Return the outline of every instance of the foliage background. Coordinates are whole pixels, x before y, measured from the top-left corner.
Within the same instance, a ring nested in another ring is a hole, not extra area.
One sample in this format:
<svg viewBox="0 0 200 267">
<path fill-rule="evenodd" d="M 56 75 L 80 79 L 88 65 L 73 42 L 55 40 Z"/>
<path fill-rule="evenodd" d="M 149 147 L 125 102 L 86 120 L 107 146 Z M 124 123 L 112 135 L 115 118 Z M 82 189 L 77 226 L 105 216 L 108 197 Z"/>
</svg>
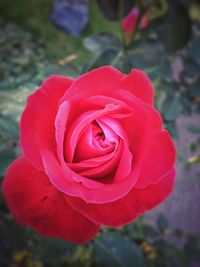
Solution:
<svg viewBox="0 0 200 267">
<path fill-rule="evenodd" d="M 198 165 L 200 161 L 200 155 L 198 151 L 200 139 L 200 126 L 199 122 L 200 98 L 200 1 L 173 1 L 161 0 L 131 1 L 133 5 L 137 5 L 141 10 L 147 9 L 150 19 L 150 24 L 146 29 L 135 34 L 132 43 L 126 44 L 122 35 L 119 20 L 109 20 L 114 11 L 112 7 L 102 8 L 104 1 L 89 1 L 89 23 L 85 31 L 79 37 L 72 37 L 57 29 L 49 19 L 53 3 L 49 0 L 1 0 L 0 5 L 0 182 L 9 163 L 20 154 L 18 139 L 18 122 L 27 96 L 40 85 L 45 78 L 54 73 L 75 77 L 98 66 L 107 65 L 112 65 L 126 73 L 133 67 L 145 70 L 153 81 L 156 91 L 156 106 L 162 114 L 165 124 L 176 140 L 183 134 L 182 129 L 176 128 L 179 117 L 192 117 L 195 113 L 195 120 L 183 126 L 196 137 L 192 140 L 187 140 L 187 147 L 190 156 L 186 157 L 178 152 L 178 164 L 182 164 L 187 169 L 197 168 L 199 177 Z M 191 228 L 187 232 L 177 226 L 172 228 L 168 222 L 168 218 L 161 213 L 152 223 L 147 217 L 141 217 L 132 224 L 118 229 L 102 228 L 96 239 L 85 245 L 75 246 L 59 239 L 45 239 L 28 229 L 23 228 L 15 224 L 0 193 L 0 266 L 21 267 L 66 266 L 101 267 L 132 267 L 136 266 L 177 267 L 190 266 L 200 261 L 200 238 Z"/>
</svg>

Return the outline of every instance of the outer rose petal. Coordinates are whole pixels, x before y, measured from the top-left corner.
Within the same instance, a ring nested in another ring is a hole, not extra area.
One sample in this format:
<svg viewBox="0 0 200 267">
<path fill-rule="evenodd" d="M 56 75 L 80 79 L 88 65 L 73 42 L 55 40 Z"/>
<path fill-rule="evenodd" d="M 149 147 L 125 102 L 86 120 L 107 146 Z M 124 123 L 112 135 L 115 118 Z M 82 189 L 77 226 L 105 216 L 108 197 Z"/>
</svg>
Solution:
<svg viewBox="0 0 200 267">
<path fill-rule="evenodd" d="M 60 99 L 68 88 L 72 84 L 73 80 L 69 78 L 54 75 L 47 79 L 35 93 L 29 96 L 26 107 L 22 115 L 20 126 L 20 139 L 21 145 L 25 155 L 31 162 L 35 167 L 41 170 L 43 169 L 43 166 L 40 154 L 40 150 L 45 148 L 55 152 L 56 154 L 55 135 L 55 130 L 54 126 L 56 113 L 57 113 L 58 105 Z"/>
<path fill-rule="evenodd" d="M 130 74 L 128 75 L 120 81 L 120 86 L 118 84 L 118 88 L 120 87 L 120 89 L 125 89 L 129 91 L 134 95 L 139 98 L 143 101 L 147 103 L 152 105 L 153 103 L 154 95 L 154 91 L 152 83 L 148 77 L 144 72 L 140 70 L 132 69 Z"/>
<path fill-rule="evenodd" d="M 139 98 L 143 101 L 149 104 L 153 105 L 154 91 L 153 86 L 151 82 L 147 76 L 143 71 L 139 70 L 133 69 L 129 75 L 124 74 L 114 68 L 110 66 L 104 66 L 84 74 L 77 79 L 70 88 L 64 95 L 62 101 L 70 99 L 73 97 L 77 97 L 81 99 L 81 100 L 91 96 L 98 95 L 104 95 L 108 96 L 120 89 L 128 90 L 134 95 Z"/>
<path fill-rule="evenodd" d="M 141 168 L 141 173 L 139 178 L 135 186 L 135 188 L 144 188 L 149 185 L 152 184 L 157 183 L 164 176 L 169 172 L 174 164 L 176 156 L 176 152 L 173 143 L 169 134 L 166 130 L 164 130 L 154 137 L 147 152 L 146 156 Z"/>
<path fill-rule="evenodd" d="M 111 91 L 117 89 L 120 81 L 123 77 L 127 76 L 116 69 L 110 66 L 104 66 L 97 69 L 95 69 L 89 72 L 82 75 L 77 79 L 75 81 L 72 86 L 64 95 L 62 101 L 70 99 L 73 97 L 77 97 L 81 100 L 85 99 L 90 96 L 99 95 L 104 95 L 108 96 Z"/>
<path fill-rule="evenodd" d="M 149 186 L 144 189 L 132 189 L 126 196 L 121 199 L 114 202 L 103 204 L 93 204 L 84 202 L 82 199 L 73 197 L 67 196 L 66 197 L 70 205 L 92 220 L 96 223 L 101 224 L 108 226 L 115 226 L 113 227 L 121 226 L 128 223 L 132 221 L 137 217 L 146 211 L 153 208 L 165 199 L 172 191 L 174 183 L 175 171 L 173 168 L 159 183 L 155 184 Z"/>
<path fill-rule="evenodd" d="M 122 126 L 128 137 L 129 143 L 129 148 L 133 155 L 133 167 L 138 165 L 142 166 L 142 162 L 145 157 L 146 151 L 153 138 L 159 133 L 161 132 L 162 128 L 162 119 L 159 113 L 150 105 L 145 103 L 135 96 L 128 91 L 124 90 L 117 90 L 113 97 L 125 102 L 130 108 L 134 109 L 134 113 L 132 117 L 127 117 L 126 120 L 119 120 Z"/>
<path fill-rule="evenodd" d="M 81 214 L 70 207 L 67 202 L 62 193 L 56 190 L 50 183 L 48 178 L 44 173 L 36 170 L 23 156 L 12 163 L 7 172 L 3 184 L 3 192 L 8 205 L 17 221 L 22 224 L 29 226 L 38 231 L 41 235 L 49 237 L 57 237 L 77 243 L 82 243 L 92 238 L 98 230 L 99 226 L 93 223 Z"/>
</svg>

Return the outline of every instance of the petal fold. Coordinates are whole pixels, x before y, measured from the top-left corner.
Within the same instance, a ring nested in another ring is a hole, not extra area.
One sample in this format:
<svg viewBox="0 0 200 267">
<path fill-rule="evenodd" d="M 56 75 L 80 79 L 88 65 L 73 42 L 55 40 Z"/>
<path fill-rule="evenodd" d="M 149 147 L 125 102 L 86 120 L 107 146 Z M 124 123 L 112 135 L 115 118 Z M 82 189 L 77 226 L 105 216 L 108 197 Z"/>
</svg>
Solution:
<svg viewBox="0 0 200 267">
<path fill-rule="evenodd" d="M 144 189 L 133 189 L 125 196 L 121 199 L 114 202 L 102 204 L 97 204 L 87 203 L 81 199 L 68 196 L 66 196 L 71 206 L 86 216 L 91 220 L 96 223 L 102 224 L 108 226 L 116 227 L 124 225 L 131 222 L 146 211 L 152 209 L 166 199 L 173 190 L 175 174 L 175 170 L 173 168 L 162 180 L 155 184 L 149 186 Z"/>
<path fill-rule="evenodd" d="M 131 73 L 124 78 L 121 79 L 120 84 L 122 89 L 126 89 L 127 90 L 140 99 L 148 104 L 153 105 L 154 93 L 154 91 L 152 83 L 148 77 L 143 71 L 135 69 L 132 69 Z"/>
<path fill-rule="evenodd" d="M 61 76 L 54 75 L 45 81 L 38 90 L 28 97 L 26 107 L 22 115 L 20 123 L 20 140 L 21 146 L 26 157 L 37 169 L 43 170 L 43 166 L 41 157 L 40 152 L 41 149 L 49 149 L 56 153 L 55 130 L 54 124 L 60 99 L 68 88 L 69 88 L 73 81 L 72 79 Z"/>
<path fill-rule="evenodd" d="M 122 181 L 110 184 L 104 184 L 97 181 L 92 180 L 88 179 L 88 186 L 89 182 L 93 182 L 91 189 L 83 185 L 81 179 L 83 177 L 76 173 L 72 170 L 66 165 L 65 170 L 62 169 L 59 163 L 51 151 L 46 150 L 42 150 L 41 153 L 43 160 L 46 174 L 47 174 L 52 184 L 60 191 L 67 195 L 79 197 L 88 203 L 105 203 L 117 200 L 122 198 L 132 189 L 136 182 L 139 175 L 140 169 L 139 167 L 136 167 L 128 177 Z M 95 186 L 93 185 L 95 181 Z"/>
</svg>

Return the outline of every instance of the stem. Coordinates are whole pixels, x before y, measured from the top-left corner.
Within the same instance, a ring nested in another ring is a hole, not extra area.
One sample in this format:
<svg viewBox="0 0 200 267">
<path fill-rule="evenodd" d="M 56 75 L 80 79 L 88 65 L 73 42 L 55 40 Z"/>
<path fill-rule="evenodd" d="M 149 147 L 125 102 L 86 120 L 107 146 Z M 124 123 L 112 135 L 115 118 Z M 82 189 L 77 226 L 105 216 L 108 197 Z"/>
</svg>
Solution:
<svg viewBox="0 0 200 267">
<path fill-rule="evenodd" d="M 126 46 L 126 42 L 124 32 L 122 26 L 122 22 L 124 15 L 124 0 L 120 0 L 119 3 L 119 15 L 118 13 L 119 21 L 118 19 L 119 25 L 121 36 L 123 48 L 125 51 Z"/>
<path fill-rule="evenodd" d="M 124 50 L 120 50 L 116 57 L 114 59 L 111 63 L 112 66 L 114 67 L 118 61 L 124 54 Z"/>
</svg>

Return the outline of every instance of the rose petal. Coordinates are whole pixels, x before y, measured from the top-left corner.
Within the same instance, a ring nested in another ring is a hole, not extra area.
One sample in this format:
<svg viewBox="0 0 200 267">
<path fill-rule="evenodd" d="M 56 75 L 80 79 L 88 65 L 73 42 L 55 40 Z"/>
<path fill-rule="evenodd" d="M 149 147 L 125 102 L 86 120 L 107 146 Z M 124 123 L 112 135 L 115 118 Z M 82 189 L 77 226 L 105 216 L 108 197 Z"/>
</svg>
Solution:
<svg viewBox="0 0 200 267">
<path fill-rule="evenodd" d="M 174 146 L 170 136 L 168 132 L 167 131 L 163 131 L 156 135 L 155 137 L 152 141 L 145 157 L 145 159 L 142 165 L 141 172 L 140 176 L 135 186 L 135 188 L 144 188 L 149 185 L 152 184 L 156 183 L 165 175 L 169 172 L 174 164 L 176 155 L 175 147 Z"/>
<path fill-rule="evenodd" d="M 153 103 L 154 95 L 154 91 L 153 86 L 147 75 L 142 71 L 140 70 L 132 69 L 130 74 L 125 77 L 121 79 L 120 84 L 118 84 L 118 88 L 125 89 L 129 91 L 134 95 L 139 98 L 143 101 L 147 103 L 152 105 Z"/>
<path fill-rule="evenodd" d="M 81 196 L 86 194 L 87 195 L 88 188 L 82 185 L 82 181 L 83 177 L 69 168 L 67 164 L 65 165 L 60 166 L 60 165 L 55 157 L 52 152 L 51 152 L 47 150 L 42 150 L 41 153 L 46 172 L 51 182 L 59 191 L 72 195 L 77 195 Z M 95 189 L 100 188 L 104 186 L 104 184 L 100 183 L 100 182 L 85 178 L 86 183 L 90 189 Z"/>
<path fill-rule="evenodd" d="M 123 145 L 121 141 L 120 143 L 117 149 L 116 149 L 111 153 L 107 155 L 99 157 L 99 160 L 103 161 L 101 162 L 102 163 L 98 165 L 100 166 L 92 167 L 92 165 L 88 168 L 84 170 L 85 169 L 80 170 L 79 174 L 82 176 L 83 176 L 81 180 L 84 185 L 86 185 L 88 184 L 84 182 L 85 176 L 90 178 L 91 179 L 95 179 L 104 184 L 112 183 L 115 182 L 115 172 L 116 172 L 118 168 L 118 164 L 120 161 L 121 154 L 123 150 Z M 96 159 L 98 158 L 94 158 L 93 161 Z M 81 166 L 81 162 L 80 165 L 78 166 Z"/>
<path fill-rule="evenodd" d="M 78 102 L 81 109 L 82 110 L 92 110 L 101 109 L 105 107 L 106 105 L 113 104 L 121 107 L 122 115 L 122 117 L 126 117 L 129 112 L 130 115 L 134 113 L 134 109 L 127 105 L 126 102 L 123 101 L 114 97 L 112 97 L 113 93 L 113 91 L 110 91 L 108 95 L 104 96 L 105 95 L 97 95 L 91 96 L 83 100 Z"/>
<path fill-rule="evenodd" d="M 96 203 L 104 203 L 114 201 L 118 199 L 123 198 L 132 188 L 137 180 L 139 175 L 140 169 L 139 167 L 135 167 L 131 174 L 124 180 L 117 183 L 109 184 L 103 184 L 93 180 L 89 180 L 94 184 L 94 189 L 92 190 L 84 186 L 83 186 L 81 182 L 77 182 L 69 181 L 65 175 L 71 176 L 70 177 L 77 181 L 80 179 L 78 174 L 66 167 L 66 173 L 64 175 L 58 162 L 53 153 L 47 150 L 42 150 L 41 153 L 46 172 L 52 184 L 60 191 L 71 196 L 75 196 L 81 198 L 87 202 Z"/>
<path fill-rule="evenodd" d="M 126 133 L 128 137 L 129 143 L 129 148 L 133 155 L 133 166 L 140 164 L 144 158 L 147 149 L 149 144 L 154 136 L 158 134 L 162 129 L 162 119 L 158 111 L 154 109 L 151 105 L 146 104 L 138 98 L 133 95 L 129 92 L 124 90 L 119 90 L 115 93 L 113 93 L 113 97 L 125 102 L 130 108 L 134 109 L 134 114 L 124 119 L 119 119 L 123 129 Z"/>
<path fill-rule="evenodd" d="M 133 160 L 133 156 L 128 147 L 126 143 L 124 141 L 123 143 L 123 147 L 120 159 L 118 166 L 117 171 L 115 174 L 114 180 L 115 182 L 119 182 L 127 178 L 130 174 L 133 169 L 134 171 L 134 167 L 132 166 Z"/>
<path fill-rule="evenodd" d="M 112 104 L 107 104 L 103 109 L 99 110 L 91 110 L 84 113 L 79 116 L 74 122 L 71 126 L 67 135 L 65 143 L 65 155 L 66 161 L 71 163 L 73 160 L 74 155 L 77 143 L 81 136 L 81 135 L 86 128 L 95 120 L 101 117 L 108 115 L 117 118 L 117 117 L 121 117 L 130 116 L 130 109 L 124 109 L 120 104 L 110 103 Z"/>
<path fill-rule="evenodd" d="M 129 75 L 124 74 L 110 66 L 104 66 L 86 73 L 81 76 L 74 82 L 72 87 L 67 91 L 63 97 L 62 101 L 69 99 L 73 97 L 77 97 L 81 99 L 87 98 L 94 95 L 104 95 L 109 96 L 113 91 L 115 92 L 119 89 L 124 89 L 130 91 L 134 95 L 141 99 L 143 101 L 149 104 L 153 105 L 154 90 L 151 82 L 147 76 L 143 71 L 139 70 L 133 69 Z"/>
<path fill-rule="evenodd" d="M 103 123 L 112 129 L 121 139 L 121 144 L 122 148 L 120 152 L 121 152 L 120 158 L 115 175 L 114 180 L 116 182 L 120 181 L 127 177 L 131 173 L 132 167 L 132 160 L 133 156 L 129 149 L 129 144 L 127 136 L 123 129 L 118 121 L 108 117 L 109 116 L 105 116 L 98 120 L 102 123 Z"/>
<path fill-rule="evenodd" d="M 63 149 L 64 143 L 64 139 L 66 127 L 67 120 L 69 115 L 70 106 L 70 102 L 69 101 L 65 101 L 60 105 L 55 121 L 55 129 L 56 127 L 55 135 L 57 146 L 57 151 L 59 159 L 62 164 L 65 163 L 64 160 L 64 153 Z"/>
<path fill-rule="evenodd" d="M 12 212 L 15 218 L 20 224 L 24 224 L 31 227 L 39 232 L 41 235 L 49 237 L 57 237 L 77 243 L 85 242 L 93 237 L 99 229 L 98 225 L 93 223 L 81 214 L 70 207 L 64 196 L 51 185 L 48 178 L 44 173 L 36 170 L 23 156 L 12 163 L 7 172 L 3 184 L 3 192 L 8 206 Z"/>
<path fill-rule="evenodd" d="M 110 66 L 104 66 L 97 69 L 95 69 L 91 71 L 80 76 L 73 84 L 69 91 L 64 94 L 62 101 L 70 99 L 73 97 L 77 97 L 81 99 L 87 98 L 90 96 L 95 95 L 99 95 L 104 94 L 109 95 L 109 92 L 115 89 L 121 78 L 125 77 L 126 76 L 116 69 Z"/>
<path fill-rule="evenodd" d="M 128 223 L 132 221 L 142 214 L 146 211 L 153 208 L 167 198 L 172 191 L 174 183 L 175 172 L 173 168 L 171 171 L 156 184 L 151 185 L 143 189 L 133 189 L 125 196 L 121 199 L 113 202 L 102 204 L 97 204 L 87 203 L 83 200 L 79 198 L 67 196 L 66 197 L 72 207 L 86 216 L 91 220 L 96 223 L 102 224 L 108 226 L 121 226 Z"/>
<path fill-rule="evenodd" d="M 104 132 L 104 136 L 105 135 L 104 128 L 103 130 L 100 126 L 98 127 L 93 124 L 95 123 L 91 123 L 83 133 L 78 141 L 75 152 L 74 157 L 74 162 L 80 162 L 90 159 L 99 157 L 104 156 L 114 151 L 118 140 L 116 140 L 111 143 L 105 143 L 108 145 L 101 146 L 97 140 L 96 138 L 98 135 L 98 131 Z M 99 120 L 95 120 L 96 123 Z M 106 136 L 105 139 L 107 140 Z"/>
<path fill-rule="evenodd" d="M 71 163 L 67 163 L 68 166 L 72 169 L 77 172 L 81 172 L 89 169 L 92 168 L 100 167 L 100 166 L 113 159 L 114 155 L 116 152 L 116 147 L 114 150 L 109 153 L 108 154 L 97 157 L 92 158 L 85 160 L 84 160 L 80 162 Z"/>
<path fill-rule="evenodd" d="M 42 170 L 43 166 L 40 153 L 40 149 L 45 148 L 49 149 L 56 153 L 55 137 L 55 132 L 54 123 L 59 101 L 65 91 L 69 88 L 73 81 L 69 78 L 53 75 L 43 83 L 39 89 L 28 98 L 26 107 L 22 115 L 20 125 L 20 140 L 23 151 L 26 156 L 36 168 Z"/>
</svg>

